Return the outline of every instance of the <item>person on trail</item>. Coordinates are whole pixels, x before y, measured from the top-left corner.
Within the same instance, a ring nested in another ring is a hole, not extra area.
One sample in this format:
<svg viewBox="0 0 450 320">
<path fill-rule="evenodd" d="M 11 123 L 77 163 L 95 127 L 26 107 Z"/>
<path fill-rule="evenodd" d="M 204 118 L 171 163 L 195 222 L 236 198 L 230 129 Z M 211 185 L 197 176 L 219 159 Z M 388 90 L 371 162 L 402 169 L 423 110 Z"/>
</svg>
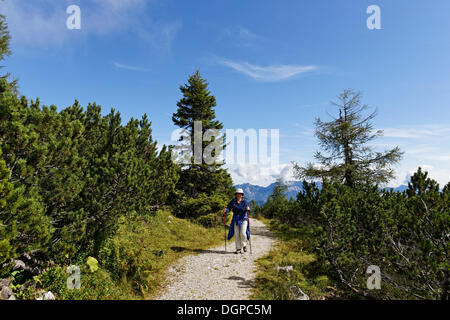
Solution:
<svg viewBox="0 0 450 320">
<path fill-rule="evenodd" d="M 243 199 L 244 191 L 240 188 L 235 191 L 235 198 L 231 200 L 227 206 L 222 210 L 225 218 L 227 213 L 231 210 L 233 211 L 233 217 L 231 222 L 229 231 L 228 236 L 229 241 L 235 234 L 236 254 L 241 253 L 241 248 L 245 253 L 247 250 L 247 240 L 250 239 L 250 230 L 248 220 L 249 219 L 248 214 L 250 210 L 247 200 Z"/>
</svg>

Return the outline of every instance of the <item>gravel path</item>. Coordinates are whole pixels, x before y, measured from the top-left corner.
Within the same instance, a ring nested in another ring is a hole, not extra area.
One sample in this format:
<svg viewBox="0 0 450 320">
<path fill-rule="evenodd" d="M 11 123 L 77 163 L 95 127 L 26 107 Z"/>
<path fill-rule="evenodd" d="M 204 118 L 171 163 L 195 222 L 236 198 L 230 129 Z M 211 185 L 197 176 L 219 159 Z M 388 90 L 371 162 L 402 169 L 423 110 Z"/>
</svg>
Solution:
<svg viewBox="0 0 450 320">
<path fill-rule="evenodd" d="M 186 256 L 170 267 L 168 277 L 166 288 L 159 293 L 155 299 L 162 300 L 175 300 L 179 299 L 188 300 L 207 300 L 211 299 L 222 300 L 248 299 L 251 291 L 256 269 L 255 260 L 268 253 L 274 242 L 274 237 L 268 230 L 263 223 L 255 219 L 251 219 L 252 247 L 252 255 L 249 250 L 242 254 L 234 254 L 235 249 L 234 238 L 227 243 L 227 252 L 224 251 L 224 245 L 211 249 L 198 251 L 198 254 Z"/>
</svg>

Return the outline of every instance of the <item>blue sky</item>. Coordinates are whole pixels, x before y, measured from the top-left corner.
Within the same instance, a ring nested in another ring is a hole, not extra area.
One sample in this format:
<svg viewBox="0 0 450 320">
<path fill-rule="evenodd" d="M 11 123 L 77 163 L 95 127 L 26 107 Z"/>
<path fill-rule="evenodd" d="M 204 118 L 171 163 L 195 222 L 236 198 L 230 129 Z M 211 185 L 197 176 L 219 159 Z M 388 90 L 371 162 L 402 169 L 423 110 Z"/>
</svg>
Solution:
<svg viewBox="0 0 450 320">
<path fill-rule="evenodd" d="M 77 99 L 84 105 L 94 101 L 103 106 L 105 114 L 112 106 L 120 111 L 124 120 L 148 114 L 153 123 L 154 138 L 160 143 L 170 143 L 170 135 L 175 128 L 170 119 L 180 95 L 178 88 L 197 67 L 208 81 L 218 103 L 216 114 L 227 128 L 280 129 L 280 166 L 268 167 L 244 164 L 230 168 L 235 183 L 248 182 L 264 185 L 274 181 L 278 176 L 291 179 L 290 160 L 302 163 L 310 160 L 318 145 L 313 133 L 314 118 L 328 119 L 327 112 L 334 112 L 330 102 L 347 87 L 363 91 L 363 102 L 378 109 L 379 114 L 374 122 L 375 128 L 385 130 L 385 136 L 375 142 L 380 150 L 399 145 L 406 154 L 397 169 L 397 178 L 389 184 L 394 186 L 404 183 L 408 176 L 420 166 L 428 170 L 431 176 L 442 184 L 450 181 L 450 5 L 448 0 L 422 1 L 417 0 L 373 1 L 358 0 L 338 1 L 255 1 L 95 0 L 7 0 L 0 3 L 0 12 L 6 15 L 13 38 L 12 45 L 13 55 L 5 61 L 6 70 L 19 79 L 21 93 L 30 98 L 39 97 L 43 104 L 65 107 Z M 66 25 L 66 9 L 71 3 L 81 7 L 81 30 L 67 30 Z M 381 30 L 370 30 L 366 27 L 367 7 L 374 4 L 381 8 Z"/>
</svg>

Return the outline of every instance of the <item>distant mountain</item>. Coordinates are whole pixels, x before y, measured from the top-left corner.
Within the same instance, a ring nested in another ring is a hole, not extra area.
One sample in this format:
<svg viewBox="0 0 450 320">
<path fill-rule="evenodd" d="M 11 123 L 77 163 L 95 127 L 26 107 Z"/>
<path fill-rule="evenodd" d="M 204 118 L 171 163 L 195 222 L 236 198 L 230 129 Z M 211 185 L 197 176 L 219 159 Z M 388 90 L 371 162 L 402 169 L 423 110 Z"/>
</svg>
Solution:
<svg viewBox="0 0 450 320">
<path fill-rule="evenodd" d="M 265 187 L 248 183 L 243 184 L 235 185 L 235 188 L 243 188 L 245 198 L 249 201 L 254 200 L 260 205 L 264 204 L 272 193 L 276 184 L 277 183 L 273 183 Z M 287 198 L 291 198 L 296 199 L 298 193 L 303 190 L 303 183 L 300 181 L 290 181 L 288 182 L 283 182 L 288 186 L 287 194 Z M 387 189 L 391 189 L 401 192 L 405 191 L 409 187 L 406 185 L 401 185 L 394 188 L 384 188 Z M 321 188 L 321 183 L 317 181 L 317 185 Z"/>
<path fill-rule="evenodd" d="M 389 187 L 384 189 L 393 189 L 393 191 L 397 191 L 402 192 L 408 189 L 408 186 L 406 185 L 400 185 L 400 186 L 393 188 Z"/>
<path fill-rule="evenodd" d="M 236 185 L 235 184 L 235 188 L 243 188 L 245 198 L 249 201 L 255 200 L 259 206 L 266 202 L 268 198 L 272 193 L 276 184 L 277 183 L 273 183 L 265 187 L 255 185 L 248 183 Z M 291 198 L 296 199 L 298 193 L 303 190 L 303 183 L 300 181 L 289 181 L 284 183 L 288 186 L 287 193 L 287 198 Z M 317 183 L 320 189 L 321 185 L 322 184 Z"/>
</svg>

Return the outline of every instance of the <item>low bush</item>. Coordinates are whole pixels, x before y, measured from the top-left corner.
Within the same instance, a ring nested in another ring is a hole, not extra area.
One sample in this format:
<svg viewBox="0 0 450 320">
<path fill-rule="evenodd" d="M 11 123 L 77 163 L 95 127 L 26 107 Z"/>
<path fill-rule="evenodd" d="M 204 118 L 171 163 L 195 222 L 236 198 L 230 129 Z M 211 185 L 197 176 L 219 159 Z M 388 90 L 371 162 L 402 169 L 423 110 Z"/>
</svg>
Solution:
<svg viewBox="0 0 450 320">
<path fill-rule="evenodd" d="M 439 185 L 420 169 L 413 175 L 406 191 L 402 192 L 381 189 L 372 185 L 358 185 L 353 188 L 337 183 L 323 182 L 321 190 L 313 184 L 304 183 L 304 190 L 298 194 L 296 203 L 287 210 L 275 216 L 277 220 L 297 229 L 295 237 L 302 241 L 302 248 L 316 256 L 318 262 L 311 264 L 326 275 L 332 282 L 338 284 L 341 298 L 411 299 L 437 299 L 447 297 L 449 293 L 448 274 L 450 267 L 449 255 L 450 213 L 450 184 L 440 190 Z M 370 290 L 367 286 L 367 268 L 373 264 L 381 268 L 381 290 Z"/>
<path fill-rule="evenodd" d="M 187 217 L 196 219 L 202 216 L 210 215 L 212 213 L 220 212 L 228 203 L 229 199 L 227 199 L 222 195 L 209 195 L 202 193 L 196 198 L 184 198 L 180 200 L 176 208 L 175 214 L 180 217 Z"/>
</svg>

